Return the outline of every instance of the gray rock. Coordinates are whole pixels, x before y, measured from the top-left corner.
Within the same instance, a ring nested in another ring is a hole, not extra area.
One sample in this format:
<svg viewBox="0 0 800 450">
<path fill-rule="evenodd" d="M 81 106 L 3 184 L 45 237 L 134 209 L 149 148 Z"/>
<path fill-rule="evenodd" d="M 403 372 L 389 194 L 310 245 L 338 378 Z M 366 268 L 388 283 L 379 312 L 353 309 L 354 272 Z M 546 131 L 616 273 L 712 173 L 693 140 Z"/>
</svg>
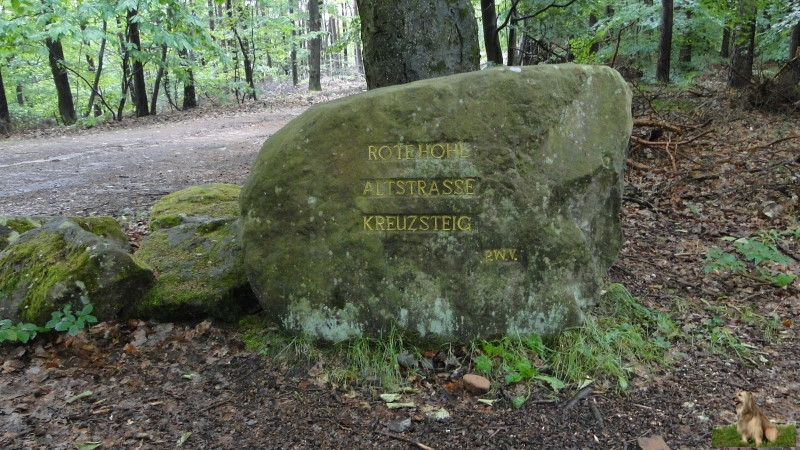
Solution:
<svg viewBox="0 0 800 450">
<path fill-rule="evenodd" d="M 134 307 L 126 311 L 127 317 L 154 318 L 161 320 L 176 320 L 211 317 L 233 322 L 258 305 L 247 280 L 239 241 L 238 196 L 240 188 L 233 185 L 215 184 L 191 187 L 165 196 L 154 205 L 151 211 L 151 223 L 157 224 L 153 232 L 143 238 L 135 257 L 155 270 L 156 276 L 155 284 Z"/>
<path fill-rule="evenodd" d="M 620 209 L 624 155 L 632 125 L 629 89 L 618 73 L 608 67 L 559 65 L 516 68 L 498 68 L 384 88 L 315 106 L 285 126 L 265 143 L 242 191 L 242 240 L 248 277 L 261 304 L 286 329 L 333 341 L 361 335 L 387 333 L 394 325 L 414 333 L 455 339 L 534 333 L 548 335 L 582 322 L 583 309 L 597 301 L 603 277 L 621 249 Z"/>
<path fill-rule="evenodd" d="M 56 217 L 42 223 L 35 218 L 24 219 L 24 223 L 40 225 L 24 232 L 14 239 L 0 254 L 0 317 L 43 325 L 49 320 L 51 312 L 62 309 L 65 304 L 70 304 L 75 308 L 83 307 L 79 299 L 85 295 L 94 306 L 93 315 L 100 320 L 110 320 L 139 299 L 152 282 L 153 274 L 150 268 L 135 261 L 130 255 L 126 238 L 113 218 L 107 217 L 75 218 Z"/>
<path fill-rule="evenodd" d="M 397 433 L 402 433 L 406 431 L 410 428 L 412 423 L 410 418 L 399 418 L 397 419 L 393 419 L 388 422 L 387 426 L 390 431 Z"/>
</svg>

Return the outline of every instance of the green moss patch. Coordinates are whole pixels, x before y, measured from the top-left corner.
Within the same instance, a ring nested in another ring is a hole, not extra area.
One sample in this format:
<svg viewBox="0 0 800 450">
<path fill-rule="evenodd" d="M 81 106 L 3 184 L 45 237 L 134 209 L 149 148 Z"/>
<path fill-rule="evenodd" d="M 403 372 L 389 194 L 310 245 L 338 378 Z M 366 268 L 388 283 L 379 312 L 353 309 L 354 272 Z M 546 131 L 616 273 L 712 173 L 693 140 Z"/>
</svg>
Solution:
<svg viewBox="0 0 800 450">
<path fill-rule="evenodd" d="M 152 230 L 173 227 L 185 222 L 187 217 L 195 216 L 210 218 L 239 217 L 239 206 L 238 201 L 241 188 L 238 185 L 215 183 L 211 184 L 190 187 L 170 194 L 162 198 L 152 207 L 150 215 L 150 226 Z"/>
</svg>

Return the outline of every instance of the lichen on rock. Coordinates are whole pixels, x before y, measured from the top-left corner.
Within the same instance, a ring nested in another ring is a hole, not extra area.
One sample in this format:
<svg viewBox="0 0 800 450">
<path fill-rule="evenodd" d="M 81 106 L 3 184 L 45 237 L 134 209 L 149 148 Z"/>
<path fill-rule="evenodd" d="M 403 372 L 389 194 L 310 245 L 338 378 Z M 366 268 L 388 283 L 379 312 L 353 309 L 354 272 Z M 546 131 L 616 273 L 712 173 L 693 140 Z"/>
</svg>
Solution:
<svg viewBox="0 0 800 450">
<path fill-rule="evenodd" d="M 559 65 L 516 68 L 499 68 L 378 89 L 312 107 L 267 140 L 255 162 L 241 196 L 243 246 L 248 277 L 264 309 L 287 329 L 334 341 L 351 335 L 380 334 L 398 326 L 424 337 L 467 338 L 529 333 L 552 334 L 583 321 L 583 311 L 598 299 L 604 276 L 622 246 L 620 212 L 624 155 L 632 125 L 629 89 L 618 73 L 608 67 Z"/>
</svg>

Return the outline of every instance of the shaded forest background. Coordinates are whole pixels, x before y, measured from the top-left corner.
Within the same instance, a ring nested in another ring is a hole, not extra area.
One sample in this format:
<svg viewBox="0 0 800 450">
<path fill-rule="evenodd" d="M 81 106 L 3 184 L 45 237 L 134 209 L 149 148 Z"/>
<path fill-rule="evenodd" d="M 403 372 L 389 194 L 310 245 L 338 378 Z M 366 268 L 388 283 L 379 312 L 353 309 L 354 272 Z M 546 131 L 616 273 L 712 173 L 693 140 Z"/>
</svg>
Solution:
<svg viewBox="0 0 800 450">
<path fill-rule="evenodd" d="M 193 108 L 204 102 L 212 105 L 252 102 L 281 82 L 316 90 L 324 89 L 323 79 L 361 79 L 364 72 L 357 1 L 349 0 L 1 0 L 0 5 L 0 131 L 54 124 L 91 126 L 98 122 Z M 476 0 L 472 3 L 481 34 L 481 65 L 527 65 L 568 62 L 611 65 L 630 80 L 687 84 L 709 75 L 731 88 L 751 90 L 756 97 L 750 101 L 762 105 L 774 102 L 791 105 L 798 100 L 800 21 L 800 0 L 498 0 Z M 398 28 L 403 26 L 404 17 L 397 17 Z"/>
</svg>

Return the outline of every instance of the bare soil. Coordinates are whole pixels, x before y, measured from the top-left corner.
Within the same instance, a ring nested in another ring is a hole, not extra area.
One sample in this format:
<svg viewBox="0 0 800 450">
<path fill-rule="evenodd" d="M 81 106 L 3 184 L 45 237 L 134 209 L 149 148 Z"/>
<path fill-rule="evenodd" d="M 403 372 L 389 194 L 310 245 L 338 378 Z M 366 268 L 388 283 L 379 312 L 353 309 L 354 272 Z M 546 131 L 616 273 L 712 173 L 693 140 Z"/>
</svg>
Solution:
<svg viewBox="0 0 800 450">
<path fill-rule="evenodd" d="M 734 423 L 733 395 L 740 389 L 754 390 L 764 413 L 778 423 L 796 423 L 800 409 L 800 281 L 779 290 L 754 276 L 704 272 L 706 248 L 726 245 L 723 236 L 745 237 L 762 230 L 798 227 L 800 178 L 800 116 L 731 108 L 722 91 L 696 90 L 673 99 L 689 106 L 681 111 L 657 115 L 650 109 L 653 98 L 635 103 L 636 117 L 679 126 L 679 132 L 664 125 L 637 125 L 630 149 L 623 217 L 626 245 L 608 280 L 623 284 L 648 307 L 669 313 L 686 335 L 673 339 L 667 366 L 632 368 L 634 375 L 625 395 L 614 394 L 610 384 L 599 382 L 591 395 L 571 409 L 563 406 L 576 392 L 575 385 L 554 394 L 547 386 L 533 386 L 529 400 L 519 409 L 512 408 L 504 388 L 493 393 L 494 405 L 483 404 L 461 387 L 457 371 L 432 371 L 413 381 L 417 392 L 405 395 L 417 408 L 388 409 L 368 382 L 336 387 L 319 376 L 319 366 L 283 366 L 245 349 L 239 332 L 224 324 L 103 323 L 76 337 L 41 336 L 27 345 L 0 345 L 0 448 L 29 449 L 106 448 L 158 449 L 163 448 L 437 448 L 534 448 L 636 448 L 637 438 L 660 435 L 671 448 L 710 448 L 712 427 Z M 0 140 L 0 215 L 142 215 L 160 196 L 191 185 L 210 182 L 243 183 L 262 142 L 310 104 L 357 91 L 361 86 L 342 86 L 322 94 L 291 92 L 239 107 L 217 108 L 100 125 L 94 128 L 27 131 Z M 710 346 L 714 326 L 725 330 L 749 351 L 740 357 L 723 345 Z M 780 250 L 794 260 L 787 270 L 798 274 L 799 241 L 786 240 Z M 425 412 L 442 408 L 451 414 L 444 420 L 429 418 Z M 410 428 L 397 431 L 395 419 L 410 418 Z"/>
</svg>

